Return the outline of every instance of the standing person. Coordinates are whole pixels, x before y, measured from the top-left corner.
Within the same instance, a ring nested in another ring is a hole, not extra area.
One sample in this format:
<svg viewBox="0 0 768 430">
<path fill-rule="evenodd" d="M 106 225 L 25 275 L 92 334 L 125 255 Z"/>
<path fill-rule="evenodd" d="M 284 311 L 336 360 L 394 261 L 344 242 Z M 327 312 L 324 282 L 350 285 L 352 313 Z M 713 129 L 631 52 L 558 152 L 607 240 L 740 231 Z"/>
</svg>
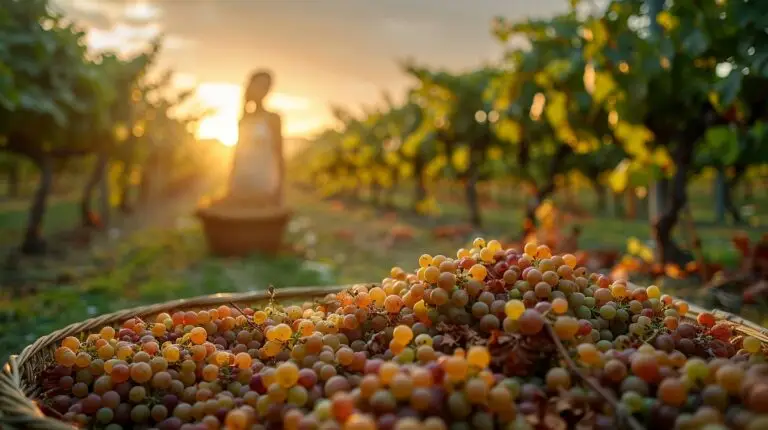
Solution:
<svg viewBox="0 0 768 430">
<path fill-rule="evenodd" d="M 262 70 L 252 74 L 245 88 L 243 112 L 239 125 L 239 139 L 235 150 L 230 182 L 229 196 L 234 200 L 256 202 L 272 206 L 282 206 L 285 164 L 283 154 L 283 143 L 281 119 L 279 114 L 265 110 L 263 103 L 272 86 L 272 77 L 270 73 Z"/>
</svg>

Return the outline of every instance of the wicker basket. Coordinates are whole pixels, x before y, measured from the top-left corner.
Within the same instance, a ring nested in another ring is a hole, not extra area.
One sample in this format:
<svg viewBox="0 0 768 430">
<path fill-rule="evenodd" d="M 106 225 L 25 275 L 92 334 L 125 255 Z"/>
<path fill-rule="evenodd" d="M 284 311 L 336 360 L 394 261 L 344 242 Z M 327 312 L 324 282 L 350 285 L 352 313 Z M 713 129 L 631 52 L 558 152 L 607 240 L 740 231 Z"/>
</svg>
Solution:
<svg viewBox="0 0 768 430">
<path fill-rule="evenodd" d="M 213 254 L 224 257 L 241 257 L 256 253 L 267 255 L 276 255 L 283 247 L 283 236 L 293 212 L 289 208 L 281 206 L 273 206 L 266 202 L 255 200 L 237 200 L 229 197 L 197 209 L 196 216 L 201 222 L 208 247 Z"/>
<path fill-rule="evenodd" d="M 202 309 L 229 303 L 252 304 L 268 300 L 270 296 L 267 290 L 247 293 L 225 293 L 171 301 L 160 304 L 138 307 L 100 316 L 70 325 L 40 338 L 25 348 L 19 355 L 11 356 L 0 375 L 0 430 L 20 429 L 73 430 L 72 426 L 44 415 L 38 407 L 35 400 L 40 394 L 37 378 L 43 369 L 53 362 L 53 354 L 57 343 L 66 337 L 101 328 L 102 326 L 117 323 L 133 317 L 149 317 L 166 311 L 180 309 Z M 276 289 L 274 296 L 276 300 L 309 300 L 323 297 L 327 294 L 337 292 L 345 287 L 334 286 L 330 287 L 309 287 Z"/>
<path fill-rule="evenodd" d="M 76 323 L 42 337 L 27 347 L 18 356 L 11 356 L 0 375 L 0 429 L 6 430 L 19 429 L 73 430 L 72 427 L 60 421 L 45 416 L 38 407 L 35 400 L 40 394 L 37 378 L 43 369 L 53 362 L 53 354 L 57 343 L 68 336 L 90 331 L 109 324 L 114 324 L 133 317 L 150 317 L 162 312 L 180 309 L 200 309 L 231 303 L 249 304 L 267 301 L 271 296 L 265 291 L 235 294 L 229 293 L 204 296 L 129 309 L 101 316 Z M 276 289 L 273 297 L 277 300 L 307 300 L 323 297 L 330 293 L 334 293 L 349 286 L 333 286 L 331 287 L 311 287 Z M 733 322 L 738 333 L 755 337 L 768 344 L 768 329 L 729 313 L 715 310 L 710 312 L 718 319 Z M 694 319 L 706 310 L 692 305 L 687 317 Z M 620 428 L 638 428 L 634 425 L 619 425 Z"/>
</svg>

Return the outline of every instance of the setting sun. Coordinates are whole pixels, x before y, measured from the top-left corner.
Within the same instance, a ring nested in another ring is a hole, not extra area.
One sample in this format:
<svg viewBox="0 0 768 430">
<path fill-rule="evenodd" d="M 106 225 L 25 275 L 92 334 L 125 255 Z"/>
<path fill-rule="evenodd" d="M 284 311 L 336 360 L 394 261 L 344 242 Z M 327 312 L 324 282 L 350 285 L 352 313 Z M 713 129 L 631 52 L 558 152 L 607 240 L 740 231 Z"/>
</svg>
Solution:
<svg viewBox="0 0 768 430">
<path fill-rule="evenodd" d="M 202 139 L 217 139 L 227 146 L 232 146 L 236 144 L 238 137 L 238 122 L 241 114 L 242 104 L 242 87 L 236 84 L 221 82 L 206 82 L 199 85 L 197 91 L 197 97 L 204 106 L 213 109 L 214 113 L 202 121 L 198 127 L 197 136 Z M 310 103 L 307 99 L 281 93 L 271 93 L 266 102 L 267 108 L 274 110 L 282 114 L 304 111 L 309 109 Z M 293 117 L 283 118 L 283 132 L 288 135 L 304 133 L 309 131 L 318 125 L 316 119 L 302 115 L 296 121 Z"/>
</svg>

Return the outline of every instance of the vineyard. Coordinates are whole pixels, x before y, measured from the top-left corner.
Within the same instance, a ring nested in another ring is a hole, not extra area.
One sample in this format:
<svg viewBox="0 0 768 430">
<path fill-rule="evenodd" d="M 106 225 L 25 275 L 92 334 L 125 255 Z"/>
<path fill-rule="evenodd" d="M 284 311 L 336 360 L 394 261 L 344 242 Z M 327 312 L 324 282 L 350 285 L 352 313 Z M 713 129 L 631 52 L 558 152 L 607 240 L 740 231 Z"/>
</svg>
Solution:
<svg viewBox="0 0 768 430">
<path fill-rule="evenodd" d="M 0 12 L 0 111 L 0 164 L 9 199 L 21 199 L 30 181 L 36 181 L 27 222 L 20 248 L 26 254 L 39 254 L 46 249 L 42 233 L 48 202 L 52 194 L 76 193 L 79 201 L 80 224 L 86 227 L 105 227 L 114 209 L 129 213 L 136 204 L 166 195 L 199 175 L 203 162 L 215 148 L 197 141 L 193 134 L 196 124 L 208 112 L 188 102 L 195 89 L 180 90 L 173 88 L 173 71 L 159 71 L 154 66 L 161 48 L 160 39 L 146 50 L 128 58 L 111 53 L 95 54 L 86 50 L 85 32 L 65 18 L 50 11 L 47 0 L 7 1 Z M 96 210 L 97 194 L 100 198 Z"/>
<path fill-rule="evenodd" d="M 768 8 L 759 2 L 675 2 L 613 1 L 603 11 L 577 1 L 572 11 L 549 19 L 512 22 L 499 18 L 493 23 L 492 32 L 507 50 L 501 63 L 458 74 L 422 66 L 411 60 L 401 64 L 414 83 L 399 103 L 386 94 L 384 102 L 358 116 L 340 107 L 333 110 L 340 125 L 323 133 L 296 164 L 310 165 L 302 179 L 328 197 L 365 201 L 384 208 L 395 203 L 421 215 L 438 215 L 443 201 L 464 194 L 466 218 L 473 228 L 481 228 L 486 215 L 480 208 L 493 205 L 501 194 L 521 194 L 525 215 L 516 229 L 515 244 L 533 235 L 553 246 L 568 246 L 551 203 L 558 192 L 590 187 L 597 199 L 597 211 L 616 214 L 618 201 L 630 219 L 647 212 L 653 243 L 649 248 L 632 241 L 630 248 L 641 255 L 646 272 L 659 274 L 665 271 L 692 272 L 703 281 L 711 280 L 720 267 L 706 260 L 688 205 L 691 183 L 711 182 L 709 220 L 746 225 L 752 216 L 741 210 L 734 194 L 745 183 L 763 181 L 768 170 L 768 89 L 768 61 L 766 23 Z M 744 255 L 764 253 L 765 240 L 756 231 Z M 561 210 L 576 209 L 572 197 Z M 749 239 L 735 236 L 734 243 Z"/>
<path fill-rule="evenodd" d="M 0 352 L 0 428 L 319 429 L 718 429 L 762 430 L 768 428 L 768 318 L 768 2 L 761 0 L 571 0 L 563 12 L 546 18 L 494 19 L 489 30 L 503 55 L 471 70 L 446 70 L 409 58 L 398 65 L 411 84 L 401 92 L 368 101 L 361 110 L 333 104 L 335 124 L 317 133 L 287 161 L 283 157 L 282 118 L 261 104 L 273 84 L 269 72 L 256 73 L 244 90 L 240 131 L 254 125 L 253 139 L 241 138 L 235 151 L 214 139 L 199 139 L 200 123 L 216 113 L 165 64 L 163 36 L 130 53 L 93 50 L 87 30 L 55 10 L 48 0 L 4 0 L 0 9 L 0 190 Z M 249 252 L 217 252 L 211 238 L 224 238 Z M 268 242 L 275 252 L 252 252 L 257 242 Z"/>
</svg>

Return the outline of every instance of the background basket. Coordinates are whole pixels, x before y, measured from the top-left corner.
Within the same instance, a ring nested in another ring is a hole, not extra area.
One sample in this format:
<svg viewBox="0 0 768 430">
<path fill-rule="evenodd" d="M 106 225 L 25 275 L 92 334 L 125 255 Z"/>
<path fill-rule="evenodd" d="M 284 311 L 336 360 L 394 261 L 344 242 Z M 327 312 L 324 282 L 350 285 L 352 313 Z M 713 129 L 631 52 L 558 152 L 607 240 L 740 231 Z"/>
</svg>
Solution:
<svg viewBox="0 0 768 430">
<path fill-rule="evenodd" d="M 0 429 L 6 430 L 19 429 L 73 430 L 72 426 L 44 415 L 38 407 L 35 400 L 41 394 L 37 380 L 42 371 L 53 362 L 53 354 L 57 344 L 65 337 L 99 329 L 104 325 L 115 324 L 136 316 L 144 318 L 153 316 L 159 313 L 181 309 L 202 309 L 229 303 L 244 304 L 254 304 L 269 300 L 271 294 L 265 290 L 260 292 L 216 294 L 172 301 L 153 305 L 138 307 L 100 316 L 70 325 L 40 338 L 25 348 L 19 355 L 11 356 L 0 375 Z M 736 333 L 757 337 L 764 343 L 768 343 L 768 329 L 762 327 L 735 315 L 717 310 L 707 311 L 691 304 L 687 317 L 693 319 L 703 312 L 712 313 L 717 319 L 728 321 L 734 324 Z M 310 300 L 323 297 L 328 294 L 337 292 L 350 286 L 333 286 L 329 287 L 309 287 L 276 289 L 273 298 L 280 301 Z"/>
<path fill-rule="evenodd" d="M 163 312 L 180 309 L 204 309 L 230 303 L 241 304 L 254 304 L 269 300 L 271 294 L 267 291 L 244 293 L 224 293 L 172 301 L 124 310 L 100 316 L 70 325 L 38 339 L 26 348 L 18 355 L 11 356 L 0 375 L 0 430 L 22 429 L 73 430 L 72 426 L 58 420 L 45 416 L 38 407 L 35 400 L 40 394 L 38 378 L 42 371 L 54 361 L 53 355 L 58 343 L 67 336 L 76 336 L 81 333 L 97 330 L 106 325 L 115 324 L 137 316 L 147 318 Z M 333 286 L 329 287 L 307 287 L 274 289 L 274 298 L 279 301 L 312 300 L 343 289 L 348 286 Z"/>
<path fill-rule="evenodd" d="M 210 250 L 214 254 L 220 256 L 244 256 L 257 252 L 267 255 L 273 255 L 279 252 L 282 248 L 284 232 L 291 217 L 292 212 L 286 208 L 262 208 L 258 207 L 247 209 L 237 208 L 229 210 L 233 213 L 227 212 L 228 206 L 215 206 L 199 209 L 196 214 L 202 225 L 204 234 Z"/>
</svg>

